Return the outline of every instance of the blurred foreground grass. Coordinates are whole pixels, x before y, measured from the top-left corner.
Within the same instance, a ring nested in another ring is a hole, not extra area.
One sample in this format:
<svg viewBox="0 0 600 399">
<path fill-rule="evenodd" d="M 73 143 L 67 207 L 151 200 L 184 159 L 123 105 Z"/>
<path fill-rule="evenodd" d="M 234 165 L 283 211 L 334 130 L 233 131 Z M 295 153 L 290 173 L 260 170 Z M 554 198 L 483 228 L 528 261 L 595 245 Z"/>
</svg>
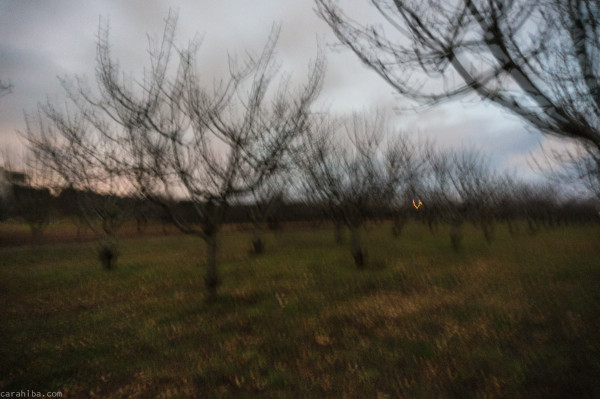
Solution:
<svg viewBox="0 0 600 399">
<path fill-rule="evenodd" d="M 394 239 L 386 226 L 372 227 L 366 235 L 371 267 L 356 271 L 347 248 L 334 245 L 332 230 L 291 230 L 267 236 L 267 253 L 258 257 L 248 255 L 250 236 L 244 233 L 226 233 L 221 239 L 221 297 L 210 305 L 203 300 L 203 242 L 196 238 L 178 235 L 123 239 L 118 267 L 109 273 L 99 267 L 91 242 L 0 248 L 0 391 L 62 391 L 64 397 L 339 398 L 600 397 L 600 228 L 596 226 L 572 227 L 511 237 L 501 228 L 496 241 L 488 247 L 478 231 L 468 230 L 463 253 L 452 253 L 444 229 L 433 235 L 420 225 L 409 225 L 401 238 Z"/>
</svg>

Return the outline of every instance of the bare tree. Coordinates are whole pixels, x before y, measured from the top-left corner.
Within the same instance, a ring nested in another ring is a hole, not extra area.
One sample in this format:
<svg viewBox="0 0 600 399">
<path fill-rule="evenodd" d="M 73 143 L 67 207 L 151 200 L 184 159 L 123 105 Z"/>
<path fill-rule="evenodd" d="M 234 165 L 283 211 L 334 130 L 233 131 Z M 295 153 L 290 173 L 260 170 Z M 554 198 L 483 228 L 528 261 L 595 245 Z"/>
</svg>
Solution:
<svg viewBox="0 0 600 399">
<path fill-rule="evenodd" d="M 13 216 L 25 223 L 29 228 L 34 243 L 39 243 L 45 229 L 49 226 L 54 210 L 54 198 L 48 188 L 44 186 L 44 182 L 39 171 L 38 161 L 29 154 L 25 155 L 15 163 L 7 150 L 3 155 L 2 167 L 0 167 L 0 204 L 3 208 L 0 212 L 4 217 Z"/>
<path fill-rule="evenodd" d="M 549 148 L 541 148 L 544 155 L 543 161 L 533 160 L 534 166 L 537 170 L 541 172 L 550 180 L 576 191 L 578 195 L 594 197 L 600 201 L 600 153 L 594 152 L 590 146 L 580 144 L 571 149 L 554 150 Z"/>
<path fill-rule="evenodd" d="M 421 200 L 424 194 L 423 180 L 425 176 L 425 152 L 430 144 L 426 142 L 412 142 L 408 137 L 401 135 L 393 140 L 384 154 L 386 179 L 390 192 L 385 195 L 383 199 L 387 204 L 392 221 L 392 233 L 395 237 L 400 235 L 411 214 L 419 210 L 423 204 Z M 417 209 L 414 206 L 421 202 Z"/>
<path fill-rule="evenodd" d="M 77 216 L 93 231 L 98 242 L 98 257 L 104 267 L 109 270 L 115 266 L 118 255 L 117 231 L 130 216 L 132 208 L 126 204 L 122 197 L 133 194 L 116 159 L 119 149 L 114 143 L 104 140 L 103 131 L 109 127 L 92 108 L 71 98 L 62 110 L 49 102 L 39 106 L 37 113 L 25 116 L 26 130 L 23 134 L 33 155 L 40 165 L 36 170 L 44 176 L 44 185 L 57 192 L 68 191 L 75 203 Z"/>
<path fill-rule="evenodd" d="M 370 0 L 386 21 L 394 34 L 387 35 L 383 25 L 360 24 L 346 15 L 332 0 L 316 0 L 318 14 L 328 23 L 342 43 L 353 51 L 363 62 L 377 73 L 398 92 L 420 104 L 430 105 L 474 93 L 518 116 L 543 133 L 576 139 L 597 159 L 600 155 L 600 67 L 600 6 L 596 0 L 551 0 L 545 1 L 507 0 L 462 0 L 449 2 L 445 0 L 406 1 L 386 0 Z"/>
<path fill-rule="evenodd" d="M 335 151 L 332 139 L 340 128 L 340 120 L 326 113 L 321 113 L 313 116 L 310 127 L 308 132 L 304 134 L 301 148 L 295 152 L 294 160 L 296 165 L 295 171 L 297 175 L 295 180 L 299 196 L 304 199 L 306 205 L 318 214 L 330 219 L 334 225 L 335 243 L 339 245 L 343 244 L 343 228 L 345 224 L 343 212 L 336 198 L 332 193 L 333 189 L 333 181 L 327 187 L 326 183 L 327 175 L 331 175 L 338 166 L 331 162 Z M 318 162 L 314 162 L 313 156 L 318 157 Z"/>
<path fill-rule="evenodd" d="M 513 195 L 517 203 L 520 210 L 519 214 L 520 218 L 526 220 L 529 233 L 534 235 L 539 231 L 541 227 L 551 227 L 561 201 L 562 196 L 557 186 L 547 181 L 533 183 L 517 182 L 513 187 Z"/>
<path fill-rule="evenodd" d="M 430 204 L 429 208 L 434 208 L 436 217 L 450 224 L 450 239 L 453 250 L 461 250 L 463 236 L 462 227 L 465 222 L 469 221 L 480 228 L 487 242 L 491 243 L 493 236 L 493 227 L 500 201 L 501 185 L 501 179 L 495 172 L 482 153 L 472 150 L 441 150 L 428 145 L 425 158 L 427 162 L 428 176 L 423 179 L 425 196 Z"/>
<path fill-rule="evenodd" d="M 428 175 L 424 180 L 425 191 L 429 209 L 434 208 L 436 221 L 438 220 L 446 222 L 450 224 L 450 239 L 452 247 L 455 251 L 461 250 L 463 237 L 462 226 L 465 221 L 465 208 L 461 205 L 460 196 L 456 189 L 454 182 L 456 180 L 454 166 L 454 155 L 452 151 L 435 149 L 433 146 L 428 146 L 425 157 L 427 163 Z"/>
<path fill-rule="evenodd" d="M 476 226 L 480 227 L 488 244 L 493 240 L 494 213 L 498 206 L 498 195 L 499 179 L 486 160 L 487 158 L 481 153 L 473 150 L 469 151 L 458 151 L 453 153 L 453 167 L 451 175 L 452 182 L 459 197 L 459 199 L 468 219 L 472 221 Z"/>
<path fill-rule="evenodd" d="M 248 215 L 253 226 L 252 250 L 254 254 L 262 254 L 265 249 L 265 244 L 263 238 L 263 233 L 266 225 L 270 219 L 274 217 L 277 210 L 283 205 L 287 195 L 286 190 L 289 185 L 288 178 L 285 174 L 281 173 L 264 180 L 262 184 L 256 187 L 252 187 L 250 199 L 252 202 L 249 207 Z"/>
<path fill-rule="evenodd" d="M 4 191 L 4 203 L 6 216 L 15 216 L 27 224 L 30 230 L 34 243 L 39 243 L 45 229 L 49 226 L 54 210 L 54 198 L 45 184 L 49 177 L 48 173 L 41 174 L 40 162 L 29 153 L 25 153 L 22 158 L 14 162 L 14 158 L 7 150 L 2 156 L 3 160 L 0 169 L 0 185 L 4 186 L 0 191 Z"/>
<path fill-rule="evenodd" d="M 122 77 L 118 65 L 111 57 L 107 29 L 100 29 L 97 51 L 97 84 L 100 94 L 97 98 L 81 83 L 70 94 L 109 116 L 117 128 L 103 131 L 103 141 L 118 144 L 118 160 L 120 169 L 127 172 L 128 181 L 145 197 L 162 206 L 178 229 L 185 233 L 199 236 L 206 244 L 206 282 L 209 298 L 215 298 L 220 281 L 217 270 L 218 234 L 229 206 L 237 199 L 247 195 L 280 169 L 290 145 L 306 127 L 310 106 L 320 90 L 324 66 L 322 56 L 312 65 L 307 82 L 297 91 L 290 90 L 289 80 L 283 80 L 275 90 L 270 87 L 278 69 L 274 64 L 274 52 L 279 30 L 273 31 L 262 53 L 256 58 L 251 57 L 242 65 L 230 58 L 229 76 L 209 89 L 203 88 L 195 58 L 197 43 L 180 50 L 173 41 L 177 19 L 171 15 L 166 22 L 162 41 L 150 50 L 151 66 L 141 81 Z M 184 215 L 176 205 L 185 200 L 194 216 Z"/>
<path fill-rule="evenodd" d="M 367 219 L 374 208 L 392 194 L 392 187 L 395 183 L 397 170 L 385 163 L 385 140 L 389 127 L 384 115 L 377 113 L 371 117 L 357 114 L 340 122 L 328 120 L 326 116 L 318 119 L 309 133 L 305 137 L 304 147 L 299 151 L 297 160 L 307 186 L 306 192 L 312 194 L 314 203 L 327 203 L 334 216 L 340 216 L 351 233 L 351 252 L 357 267 L 362 269 L 366 264 L 366 253 L 362 243 L 361 231 Z M 345 138 L 339 136 L 340 131 L 347 133 Z"/>
<path fill-rule="evenodd" d="M 12 198 L 12 184 L 10 160 L 7 150 L 0 152 L 0 221 L 3 221 L 9 218 L 12 214 L 14 206 L 14 202 Z"/>
<path fill-rule="evenodd" d="M 76 228 L 76 235 L 77 239 L 82 239 L 84 231 L 88 230 L 88 224 L 86 220 L 86 216 L 83 211 L 83 207 L 79 204 L 79 196 L 81 192 L 73 187 L 66 186 L 68 187 L 61 187 L 60 191 L 57 195 L 57 210 L 62 217 L 71 221 Z"/>
<path fill-rule="evenodd" d="M 502 175 L 498 181 L 497 210 L 496 214 L 499 221 L 506 223 L 509 234 L 513 237 L 518 231 L 518 224 L 521 211 L 517 200 L 515 197 L 515 189 L 519 183 L 515 177 L 509 174 Z"/>
<path fill-rule="evenodd" d="M 54 212 L 54 199 L 48 187 L 45 187 L 44 180 L 41 175 L 39 166 L 39 162 L 35 159 L 27 158 L 25 162 L 24 172 L 27 177 L 27 184 L 14 184 L 12 189 L 17 213 L 28 225 L 35 243 L 39 243 L 45 229 L 50 225 Z"/>
</svg>

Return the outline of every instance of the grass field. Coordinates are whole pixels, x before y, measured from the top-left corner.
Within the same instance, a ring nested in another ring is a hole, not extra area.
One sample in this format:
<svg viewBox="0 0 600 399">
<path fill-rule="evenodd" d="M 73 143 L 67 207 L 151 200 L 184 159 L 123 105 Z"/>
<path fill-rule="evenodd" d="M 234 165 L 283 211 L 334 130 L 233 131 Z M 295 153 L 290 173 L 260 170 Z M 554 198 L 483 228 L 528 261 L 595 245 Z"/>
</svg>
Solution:
<svg viewBox="0 0 600 399">
<path fill-rule="evenodd" d="M 122 239 L 118 268 L 107 273 L 99 265 L 90 242 L 0 248 L 0 391 L 62 391 L 63 397 L 336 398 L 491 398 L 600 397 L 600 226 L 578 226 L 511 237 L 501 227 L 492 246 L 487 246 L 479 232 L 468 230 L 463 253 L 452 253 L 445 230 L 433 235 L 420 225 L 412 224 L 395 240 L 386 226 L 372 227 L 368 233 L 369 268 L 357 271 L 347 248 L 334 245 L 332 230 L 290 230 L 267 236 L 267 253 L 257 258 L 248 254 L 250 236 L 245 233 L 228 232 L 221 238 L 221 296 L 214 304 L 204 302 L 203 243 L 197 238 L 177 235 Z"/>
</svg>

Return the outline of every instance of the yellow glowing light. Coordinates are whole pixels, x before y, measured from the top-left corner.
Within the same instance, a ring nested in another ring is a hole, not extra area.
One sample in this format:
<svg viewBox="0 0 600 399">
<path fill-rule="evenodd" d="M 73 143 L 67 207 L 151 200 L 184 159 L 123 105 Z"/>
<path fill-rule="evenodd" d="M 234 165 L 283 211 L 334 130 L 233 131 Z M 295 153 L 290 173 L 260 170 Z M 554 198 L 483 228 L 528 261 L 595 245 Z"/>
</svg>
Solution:
<svg viewBox="0 0 600 399">
<path fill-rule="evenodd" d="M 422 203 L 419 199 L 418 204 L 419 205 L 415 204 L 414 198 L 413 200 L 413 205 L 416 209 L 420 209 L 419 208 L 422 204 Z"/>
</svg>

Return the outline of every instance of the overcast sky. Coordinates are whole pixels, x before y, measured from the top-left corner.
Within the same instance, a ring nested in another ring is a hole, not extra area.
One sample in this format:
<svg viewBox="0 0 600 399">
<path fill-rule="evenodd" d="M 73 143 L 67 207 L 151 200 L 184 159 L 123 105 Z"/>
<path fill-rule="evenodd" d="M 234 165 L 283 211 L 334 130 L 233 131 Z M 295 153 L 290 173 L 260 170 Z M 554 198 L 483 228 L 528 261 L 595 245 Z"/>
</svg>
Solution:
<svg viewBox="0 0 600 399">
<path fill-rule="evenodd" d="M 337 41 L 326 24 L 315 15 L 313 2 L 309 0 L 267 0 L 125 1 L 121 0 L 85 1 L 48 0 L 44 1 L 0 0 L 0 79 L 11 81 L 14 92 L 0 99 L 0 147 L 14 154 L 21 152 L 22 144 L 16 132 L 24 129 L 23 111 L 35 111 L 37 103 L 49 98 L 60 101 L 62 93 L 57 77 L 82 76 L 93 79 L 95 63 L 95 45 L 100 17 L 110 22 L 110 39 L 114 55 L 124 71 L 139 76 L 147 61 L 148 35 L 159 39 L 170 8 L 180 15 L 176 39 L 184 44 L 195 37 L 202 40 L 198 59 L 205 75 L 216 75 L 226 67 L 227 54 L 257 53 L 263 47 L 274 24 L 281 24 L 281 33 L 277 49 L 281 70 L 299 79 L 305 78 L 310 60 L 316 56 L 318 43 L 330 45 Z M 396 115 L 394 119 L 397 126 L 411 134 L 434 138 L 440 146 L 470 146 L 486 151 L 497 168 L 513 171 L 526 179 L 536 176 L 526 163 L 531 153 L 537 154 L 542 135 L 530 133 L 519 120 L 494 106 L 482 104 L 474 98 L 467 102 L 454 102 L 419 113 Z M 362 111 L 376 107 L 391 109 L 406 104 L 376 74 L 363 66 L 350 50 L 330 51 L 326 46 L 328 64 L 324 88 L 318 104 L 338 113 Z M 380 18 L 366 0 L 346 1 L 353 14 L 374 20 Z"/>
</svg>

